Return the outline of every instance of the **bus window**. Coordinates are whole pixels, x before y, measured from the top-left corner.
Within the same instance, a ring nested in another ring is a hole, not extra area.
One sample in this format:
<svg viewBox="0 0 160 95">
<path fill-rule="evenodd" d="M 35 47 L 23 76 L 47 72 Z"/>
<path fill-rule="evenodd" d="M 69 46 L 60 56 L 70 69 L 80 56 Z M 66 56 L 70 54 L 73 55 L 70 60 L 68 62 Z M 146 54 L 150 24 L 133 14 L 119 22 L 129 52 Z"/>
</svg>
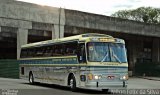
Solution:
<svg viewBox="0 0 160 95">
<path fill-rule="evenodd" d="M 71 48 L 67 48 L 66 51 L 66 55 L 73 55 L 74 54 L 72 49 Z"/>
<path fill-rule="evenodd" d="M 22 49 L 20 57 L 23 58 L 27 57 L 27 49 Z"/>
<path fill-rule="evenodd" d="M 55 45 L 54 47 L 53 54 L 51 55 L 56 56 L 61 56 L 63 52 L 62 53 L 62 48 L 64 48 L 60 45 Z"/>
<path fill-rule="evenodd" d="M 86 58 L 85 49 L 85 44 L 83 42 L 81 45 L 80 43 L 77 50 L 77 54 L 79 62 L 79 63 L 83 63 L 86 62 Z"/>
<path fill-rule="evenodd" d="M 29 50 L 28 48 L 28 56 L 29 58 L 34 57 L 35 53 L 35 49 L 34 48 L 30 48 Z"/>
<path fill-rule="evenodd" d="M 35 57 L 42 57 L 43 55 L 43 49 L 41 48 L 36 48 Z"/>
<path fill-rule="evenodd" d="M 69 55 L 76 55 L 77 43 L 75 42 L 69 42 L 71 43 L 66 43 L 64 46 L 64 53 L 65 51 L 64 55 L 68 56 Z"/>
<path fill-rule="evenodd" d="M 54 49 L 50 46 L 45 47 L 42 49 L 44 49 L 44 53 L 43 56 L 47 57 L 51 57 L 53 50 Z"/>
</svg>

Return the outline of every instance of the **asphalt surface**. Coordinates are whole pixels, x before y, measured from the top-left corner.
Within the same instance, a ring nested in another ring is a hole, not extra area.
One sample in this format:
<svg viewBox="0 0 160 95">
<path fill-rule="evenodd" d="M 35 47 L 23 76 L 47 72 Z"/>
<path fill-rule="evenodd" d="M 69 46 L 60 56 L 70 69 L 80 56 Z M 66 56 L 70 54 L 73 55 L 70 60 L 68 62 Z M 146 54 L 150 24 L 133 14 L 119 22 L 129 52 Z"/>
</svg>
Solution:
<svg viewBox="0 0 160 95">
<path fill-rule="evenodd" d="M 98 95 L 111 95 L 111 93 L 106 93 L 101 91 L 91 90 L 78 89 L 78 91 L 76 92 L 72 92 L 68 87 L 64 87 L 55 85 L 43 84 L 30 85 L 28 82 L 28 81 L 20 79 L 12 79 L 4 78 L 0 78 L 0 95 Z M 160 82 L 160 81 L 149 80 L 140 78 L 130 78 L 128 82 L 129 82 L 128 88 L 126 89 L 160 89 Z M 156 95 L 160 95 L 160 90 L 159 91 L 157 94 L 153 94 Z M 116 95 L 115 93 L 114 95 Z"/>
</svg>

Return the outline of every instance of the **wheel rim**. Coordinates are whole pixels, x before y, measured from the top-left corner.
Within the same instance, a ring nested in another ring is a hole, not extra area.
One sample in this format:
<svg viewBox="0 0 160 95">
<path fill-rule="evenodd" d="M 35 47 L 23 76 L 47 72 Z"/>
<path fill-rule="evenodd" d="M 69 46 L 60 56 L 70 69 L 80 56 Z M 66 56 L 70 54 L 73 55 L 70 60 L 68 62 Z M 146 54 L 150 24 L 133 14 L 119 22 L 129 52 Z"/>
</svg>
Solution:
<svg viewBox="0 0 160 95">
<path fill-rule="evenodd" d="M 73 88 L 73 79 L 70 79 L 70 87 Z"/>
</svg>

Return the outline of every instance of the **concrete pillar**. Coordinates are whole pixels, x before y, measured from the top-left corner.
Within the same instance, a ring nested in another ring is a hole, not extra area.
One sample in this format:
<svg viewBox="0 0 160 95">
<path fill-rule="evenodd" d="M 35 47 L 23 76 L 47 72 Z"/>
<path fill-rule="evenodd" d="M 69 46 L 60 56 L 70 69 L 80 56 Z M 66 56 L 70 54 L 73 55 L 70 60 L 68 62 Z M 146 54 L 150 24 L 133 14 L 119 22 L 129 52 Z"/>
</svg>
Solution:
<svg viewBox="0 0 160 95">
<path fill-rule="evenodd" d="M 129 65 L 130 70 L 134 71 L 133 70 L 135 64 L 134 61 L 134 49 L 133 42 L 131 41 L 129 41 L 128 46 L 128 52 L 127 50 L 128 54 L 129 60 L 128 59 Z"/>
<path fill-rule="evenodd" d="M 64 32 L 65 20 L 65 12 L 63 8 L 60 8 L 60 18 L 59 22 L 60 28 L 60 38 L 63 38 L 64 36 Z"/>
<path fill-rule="evenodd" d="M 21 44 L 22 45 L 27 44 L 28 38 L 28 29 L 19 28 L 17 32 L 17 59 L 21 58 L 20 57 Z"/>
<path fill-rule="evenodd" d="M 65 12 L 63 8 L 59 8 L 59 13 L 57 14 L 59 14 L 57 19 L 58 19 L 56 23 L 56 25 L 55 23 L 52 27 L 52 39 L 61 38 L 65 37 L 64 36 L 64 32 L 65 18 Z"/>
<path fill-rule="evenodd" d="M 60 38 L 63 38 L 64 36 L 64 25 L 60 26 Z"/>
<path fill-rule="evenodd" d="M 129 73 L 128 71 L 129 76 L 132 76 L 133 74 L 133 69 L 134 65 L 133 58 L 133 51 L 131 41 L 128 41 L 128 43 L 126 47 L 127 49 L 128 63 L 129 69 L 128 67 Z"/>
<path fill-rule="evenodd" d="M 64 25 L 59 25 L 61 26 L 57 25 L 54 25 L 54 27 L 52 27 L 52 39 L 61 38 L 65 37 L 64 36 Z M 60 30 L 59 31 L 59 29 L 60 29 Z"/>
<path fill-rule="evenodd" d="M 160 38 L 159 40 L 159 53 L 158 51 L 159 55 L 159 59 L 158 61 L 160 64 Z"/>
<path fill-rule="evenodd" d="M 2 37 L 0 37 L 0 40 L 2 40 Z M 0 28 L 0 33 L 1 31 L 1 26 Z"/>
<path fill-rule="evenodd" d="M 53 25 L 52 28 L 52 39 L 56 39 L 59 38 L 59 26 L 57 25 Z"/>
<path fill-rule="evenodd" d="M 154 38 L 153 40 L 152 51 L 152 61 L 155 62 L 160 62 L 160 42 L 158 38 Z"/>
</svg>

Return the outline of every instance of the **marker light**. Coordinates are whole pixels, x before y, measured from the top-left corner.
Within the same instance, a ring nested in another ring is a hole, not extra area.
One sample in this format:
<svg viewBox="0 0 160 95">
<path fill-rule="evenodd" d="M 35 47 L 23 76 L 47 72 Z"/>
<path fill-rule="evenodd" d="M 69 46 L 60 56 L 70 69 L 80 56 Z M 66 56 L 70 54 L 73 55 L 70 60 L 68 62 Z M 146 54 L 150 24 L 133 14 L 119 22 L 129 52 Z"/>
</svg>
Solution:
<svg viewBox="0 0 160 95">
<path fill-rule="evenodd" d="M 80 75 L 81 82 L 82 81 L 86 81 L 86 76 L 84 75 Z"/>
<path fill-rule="evenodd" d="M 92 74 L 88 74 L 88 79 L 91 80 L 93 79 L 93 75 Z"/>
</svg>

